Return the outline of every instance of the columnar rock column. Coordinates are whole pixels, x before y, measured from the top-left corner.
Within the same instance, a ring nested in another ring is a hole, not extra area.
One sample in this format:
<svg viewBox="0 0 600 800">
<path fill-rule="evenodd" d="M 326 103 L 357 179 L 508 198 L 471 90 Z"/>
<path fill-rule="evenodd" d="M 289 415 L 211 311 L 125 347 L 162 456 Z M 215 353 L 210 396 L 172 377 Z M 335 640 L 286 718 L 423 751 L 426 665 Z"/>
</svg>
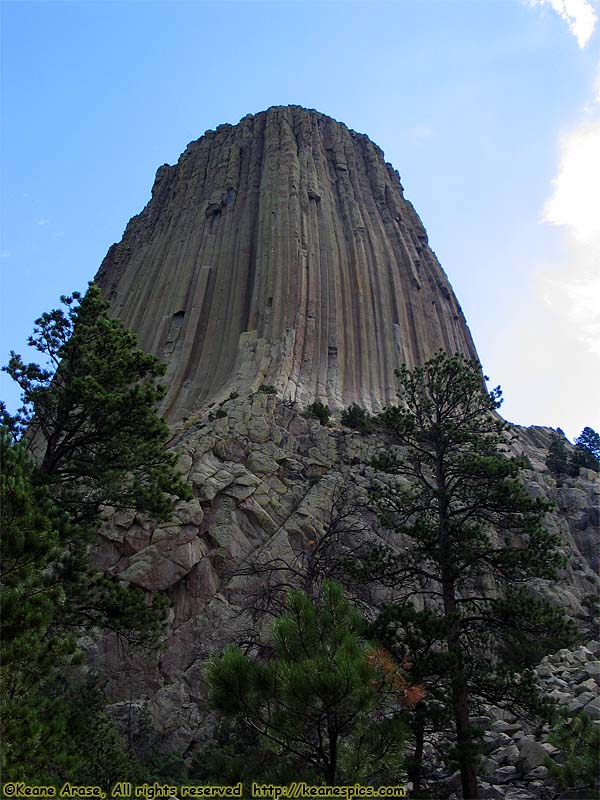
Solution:
<svg viewBox="0 0 600 800">
<path fill-rule="evenodd" d="M 175 166 L 159 168 L 148 206 L 129 222 L 121 242 L 110 249 L 96 278 L 117 315 L 139 335 L 142 346 L 167 361 L 169 391 L 163 411 L 172 422 L 188 416 L 205 404 L 235 391 L 255 390 L 262 384 L 273 384 L 281 396 L 306 404 L 318 399 L 338 408 L 353 402 L 374 411 L 396 398 L 395 370 L 403 361 L 413 366 L 440 348 L 477 357 L 463 314 L 444 272 L 427 242 L 426 231 L 410 203 L 405 200 L 398 174 L 368 138 L 315 111 L 289 105 L 245 117 L 237 126 L 222 125 L 189 145 Z"/>
</svg>

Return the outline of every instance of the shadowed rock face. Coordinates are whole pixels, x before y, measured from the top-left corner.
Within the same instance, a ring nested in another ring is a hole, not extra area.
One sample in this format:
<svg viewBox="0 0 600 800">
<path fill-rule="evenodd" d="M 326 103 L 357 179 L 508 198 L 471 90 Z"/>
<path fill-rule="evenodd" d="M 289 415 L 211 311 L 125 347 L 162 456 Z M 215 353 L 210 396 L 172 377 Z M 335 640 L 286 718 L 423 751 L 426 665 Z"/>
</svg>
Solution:
<svg viewBox="0 0 600 800">
<path fill-rule="evenodd" d="M 463 315 L 447 279 L 428 243 L 426 232 L 411 204 L 405 200 L 397 171 L 384 161 L 383 153 L 368 138 L 315 111 L 289 105 L 245 117 L 237 126 L 222 125 L 189 145 L 176 165 L 159 168 L 148 206 L 129 223 L 121 242 L 110 249 L 96 278 L 117 315 L 139 335 L 142 346 L 167 361 L 169 392 L 163 410 L 172 422 L 188 416 L 206 402 L 234 391 L 255 390 L 262 384 L 274 384 L 280 396 L 306 404 L 318 398 L 337 408 L 355 402 L 373 411 L 396 398 L 394 371 L 403 361 L 412 366 L 441 348 L 476 358 L 476 352 Z"/>
</svg>

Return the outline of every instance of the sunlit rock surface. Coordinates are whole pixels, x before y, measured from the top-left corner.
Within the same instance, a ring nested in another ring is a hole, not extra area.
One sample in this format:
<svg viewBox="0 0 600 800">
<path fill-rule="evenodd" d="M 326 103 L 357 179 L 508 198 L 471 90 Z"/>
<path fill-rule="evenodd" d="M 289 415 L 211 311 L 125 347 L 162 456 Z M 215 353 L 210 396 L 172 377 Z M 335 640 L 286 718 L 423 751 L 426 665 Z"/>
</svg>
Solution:
<svg viewBox="0 0 600 800">
<path fill-rule="evenodd" d="M 336 408 L 355 402 L 373 411 L 395 399 L 394 371 L 403 361 L 413 366 L 440 348 L 477 356 L 465 319 L 447 278 L 427 241 L 427 233 L 409 201 L 405 200 L 398 173 L 384 159 L 382 151 L 365 136 L 316 111 L 288 105 L 245 117 L 236 126 L 222 125 L 189 145 L 175 166 L 159 168 L 149 204 L 128 225 L 121 242 L 110 249 L 96 278 L 120 319 L 138 333 L 143 347 L 168 362 L 169 393 L 163 410 L 171 422 L 187 416 L 210 399 L 265 384 L 274 385 L 282 397 L 306 404 L 318 399 Z"/>
</svg>

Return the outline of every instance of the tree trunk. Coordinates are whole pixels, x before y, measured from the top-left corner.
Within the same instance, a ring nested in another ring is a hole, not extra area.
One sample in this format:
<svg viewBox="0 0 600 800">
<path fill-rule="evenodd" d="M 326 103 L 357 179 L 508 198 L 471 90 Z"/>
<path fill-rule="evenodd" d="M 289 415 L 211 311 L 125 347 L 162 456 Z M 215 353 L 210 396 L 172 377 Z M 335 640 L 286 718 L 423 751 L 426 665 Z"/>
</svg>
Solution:
<svg viewBox="0 0 600 800">
<path fill-rule="evenodd" d="M 415 744 L 415 749 L 410 768 L 408 770 L 408 779 L 413 783 L 412 796 L 418 799 L 421 787 L 420 787 L 422 771 L 423 748 L 424 742 L 424 717 L 417 710 L 416 715 L 414 728 Z"/>
<path fill-rule="evenodd" d="M 328 729 L 329 749 L 329 760 L 327 774 L 327 785 L 333 786 L 336 785 L 337 773 L 337 752 L 338 734 L 336 722 L 331 713 L 328 713 L 328 721 L 327 725 Z"/>
<path fill-rule="evenodd" d="M 451 683 L 452 687 L 452 704 L 455 722 L 458 754 L 463 796 L 464 800 L 478 800 L 477 776 L 472 753 L 473 746 L 469 720 L 469 703 L 460 638 L 461 629 L 456 598 L 453 560 L 450 545 L 449 518 L 449 505 L 442 447 L 438 445 L 436 461 L 436 481 L 439 501 L 438 516 L 441 578 L 444 614 L 446 621 L 449 625 L 447 635 L 448 650 L 453 659 Z"/>
<path fill-rule="evenodd" d="M 469 702 L 462 655 L 462 651 L 459 638 L 460 632 L 460 625 L 457 615 L 456 600 L 453 583 L 449 581 L 443 581 L 443 589 L 444 611 L 447 619 L 452 620 L 448 633 L 448 649 L 454 660 L 453 670 L 451 679 L 452 691 L 452 702 L 456 731 L 456 736 L 463 796 L 464 800 L 477 800 L 478 796 L 477 775 L 472 756 L 473 745 L 469 719 Z"/>
<path fill-rule="evenodd" d="M 459 759 L 463 797 L 470 800 L 478 798 L 478 790 L 476 769 L 472 759 L 472 752 L 473 744 L 470 729 L 468 701 L 468 694 L 464 685 L 464 672 L 461 666 L 460 673 L 454 676 L 452 680 L 453 702 L 456 730 L 456 735 L 459 754 Z"/>
</svg>

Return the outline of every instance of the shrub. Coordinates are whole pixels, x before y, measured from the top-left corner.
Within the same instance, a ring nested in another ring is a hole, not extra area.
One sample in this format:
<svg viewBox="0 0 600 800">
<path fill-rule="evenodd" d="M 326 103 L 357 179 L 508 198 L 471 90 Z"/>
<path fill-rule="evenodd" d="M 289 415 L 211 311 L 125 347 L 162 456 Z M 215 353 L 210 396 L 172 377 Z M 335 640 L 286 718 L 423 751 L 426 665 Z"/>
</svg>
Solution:
<svg viewBox="0 0 600 800">
<path fill-rule="evenodd" d="M 277 391 L 274 385 L 270 384 L 266 384 L 259 387 L 259 392 L 260 392 L 273 395 L 277 394 Z"/>
<path fill-rule="evenodd" d="M 344 410 L 341 416 L 341 422 L 344 426 L 361 431 L 363 433 L 367 433 L 371 431 L 373 426 L 374 420 L 372 416 L 364 409 L 354 403 Z"/>
<path fill-rule="evenodd" d="M 328 405 L 325 405 L 319 401 L 316 401 L 307 407 L 306 414 L 319 420 L 320 424 L 324 426 L 328 423 L 330 415 L 330 410 Z"/>
</svg>

